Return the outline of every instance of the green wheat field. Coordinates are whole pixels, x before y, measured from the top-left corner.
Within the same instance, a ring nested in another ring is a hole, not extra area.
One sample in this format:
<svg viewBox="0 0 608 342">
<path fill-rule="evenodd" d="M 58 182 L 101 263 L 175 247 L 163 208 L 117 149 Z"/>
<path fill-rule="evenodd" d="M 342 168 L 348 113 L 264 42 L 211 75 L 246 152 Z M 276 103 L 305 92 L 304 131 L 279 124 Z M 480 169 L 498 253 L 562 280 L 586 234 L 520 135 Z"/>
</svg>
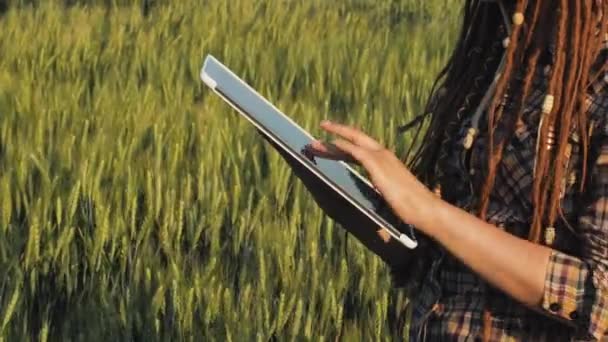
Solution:
<svg viewBox="0 0 608 342">
<path fill-rule="evenodd" d="M 198 76 L 205 55 L 211 53 L 303 126 L 322 137 L 318 124 L 326 118 L 357 125 L 401 154 L 408 147 L 409 135 L 396 135 L 396 128 L 421 111 L 435 76 L 449 56 L 458 32 L 461 0 L 320 0 L 38 1 L 0 0 L 0 341 L 380 341 L 407 340 L 408 301 L 403 290 L 392 288 L 387 266 L 323 214 L 280 156 L 235 112 L 203 85 Z"/>
</svg>

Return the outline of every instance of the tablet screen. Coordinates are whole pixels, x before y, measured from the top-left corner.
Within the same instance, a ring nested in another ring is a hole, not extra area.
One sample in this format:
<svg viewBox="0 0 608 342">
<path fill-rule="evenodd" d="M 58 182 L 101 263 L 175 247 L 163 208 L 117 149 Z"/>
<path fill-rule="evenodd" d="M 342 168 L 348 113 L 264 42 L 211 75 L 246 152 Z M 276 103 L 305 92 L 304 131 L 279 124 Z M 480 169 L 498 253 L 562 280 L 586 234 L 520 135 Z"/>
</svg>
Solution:
<svg viewBox="0 0 608 342">
<path fill-rule="evenodd" d="M 202 80 L 241 113 L 254 125 L 287 151 L 295 158 L 321 177 L 359 209 L 365 210 L 379 225 L 387 229 L 391 233 L 400 235 L 396 237 L 404 243 L 404 239 L 409 240 L 405 246 L 415 248 L 415 240 L 411 237 L 404 236 L 395 227 L 399 223 L 390 210 L 386 210 L 386 203 L 367 180 L 343 162 L 317 158 L 313 159 L 308 157 L 303 152 L 304 147 L 315 139 L 312 136 L 260 95 L 212 56 L 207 56 L 201 74 Z M 408 234 L 412 234 L 411 228 Z"/>
</svg>

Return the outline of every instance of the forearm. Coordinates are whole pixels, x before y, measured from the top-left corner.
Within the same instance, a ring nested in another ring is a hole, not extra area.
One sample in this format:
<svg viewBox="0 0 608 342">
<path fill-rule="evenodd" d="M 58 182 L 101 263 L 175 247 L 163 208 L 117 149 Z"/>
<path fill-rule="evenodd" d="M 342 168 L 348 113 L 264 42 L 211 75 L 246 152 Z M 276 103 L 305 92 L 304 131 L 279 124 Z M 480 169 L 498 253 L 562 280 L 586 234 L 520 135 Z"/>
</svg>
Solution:
<svg viewBox="0 0 608 342">
<path fill-rule="evenodd" d="M 569 255 L 520 239 L 493 226 L 439 199 L 404 166 L 401 160 L 371 137 L 351 127 L 325 122 L 321 127 L 344 138 L 335 140 L 333 144 L 339 154 L 317 143 L 313 148 L 319 154 L 345 161 L 345 156 L 351 157 L 362 165 L 369 173 L 371 181 L 394 211 L 403 221 L 412 224 L 444 246 L 447 250 L 480 276 L 518 301 L 526 304 L 549 316 L 572 322 L 579 328 L 588 330 L 599 341 L 608 329 L 608 276 L 608 243 L 608 161 L 608 138 L 603 130 L 601 150 L 604 154 L 598 158 L 591 177 L 589 200 L 579 220 L 583 241 L 587 250 L 584 258 Z"/>
<path fill-rule="evenodd" d="M 432 204 L 433 212 L 425 215 L 429 218 L 419 223 L 419 228 L 444 246 L 448 251 L 487 281 L 522 303 L 535 306 L 541 302 L 545 281 L 546 271 L 549 260 L 551 249 L 517 237 L 489 224 L 459 208 L 438 199 Z"/>
</svg>

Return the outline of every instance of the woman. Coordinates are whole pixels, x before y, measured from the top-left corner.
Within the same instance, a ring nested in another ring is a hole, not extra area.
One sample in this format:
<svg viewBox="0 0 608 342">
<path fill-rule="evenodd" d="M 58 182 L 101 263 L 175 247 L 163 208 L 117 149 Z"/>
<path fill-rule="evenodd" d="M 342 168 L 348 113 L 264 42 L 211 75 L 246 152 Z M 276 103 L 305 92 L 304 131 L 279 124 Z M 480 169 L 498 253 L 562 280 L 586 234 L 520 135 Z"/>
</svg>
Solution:
<svg viewBox="0 0 608 342">
<path fill-rule="evenodd" d="M 413 297 L 412 340 L 557 341 L 608 339 L 608 105 L 605 42 L 607 31 L 608 0 L 509 0 L 495 1 L 467 0 L 464 9 L 464 24 L 455 52 L 439 78 L 426 112 L 405 128 L 428 126 L 416 152 L 407 158 L 411 162 L 408 168 L 391 152 L 366 134 L 351 127 L 329 122 L 322 123 L 322 128 L 338 137 L 333 143 L 314 142 L 307 152 L 322 157 L 359 163 L 368 171 L 370 179 L 396 214 L 404 221 L 413 225 L 429 239 L 417 252 L 421 254 L 413 259 L 425 270 L 421 279 L 406 279 L 409 287 L 419 292 Z M 412 264 L 399 265 L 404 252 L 388 247 L 374 250 L 391 266 L 397 277 L 414 273 Z M 317 201 L 329 214 L 351 231 L 373 228 L 358 226 L 316 194 Z M 315 184 L 307 183 L 308 189 L 315 195 Z"/>
</svg>

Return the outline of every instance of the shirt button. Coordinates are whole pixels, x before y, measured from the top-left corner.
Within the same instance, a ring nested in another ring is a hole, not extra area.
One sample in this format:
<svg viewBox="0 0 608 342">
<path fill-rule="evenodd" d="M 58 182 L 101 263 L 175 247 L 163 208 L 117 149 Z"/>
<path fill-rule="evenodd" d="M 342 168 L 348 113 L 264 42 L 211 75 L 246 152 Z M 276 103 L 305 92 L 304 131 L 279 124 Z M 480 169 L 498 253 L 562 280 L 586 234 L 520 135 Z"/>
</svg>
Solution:
<svg viewBox="0 0 608 342">
<path fill-rule="evenodd" d="M 579 317 L 579 315 L 577 311 L 572 311 L 569 315 L 572 320 L 577 320 Z"/>
<path fill-rule="evenodd" d="M 550 303 L 549 309 L 554 312 L 558 312 L 561 308 L 561 305 L 558 303 L 552 303 L 551 305 Z"/>
</svg>

